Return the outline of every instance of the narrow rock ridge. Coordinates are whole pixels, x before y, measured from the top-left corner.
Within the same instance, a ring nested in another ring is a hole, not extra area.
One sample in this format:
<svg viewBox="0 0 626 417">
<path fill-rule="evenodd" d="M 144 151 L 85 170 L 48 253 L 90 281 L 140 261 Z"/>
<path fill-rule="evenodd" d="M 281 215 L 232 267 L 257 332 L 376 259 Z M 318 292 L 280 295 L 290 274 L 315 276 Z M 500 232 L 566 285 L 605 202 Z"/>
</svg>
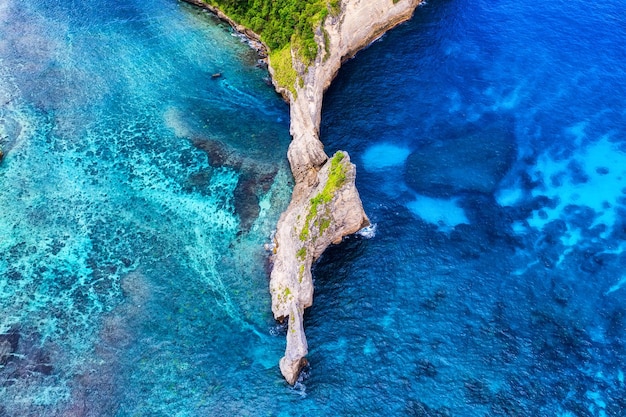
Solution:
<svg viewBox="0 0 626 417">
<path fill-rule="evenodd" d="M 346 152 L 339 151 L 330 159 L 326 154 L 319 136 L 323 95 L 338 72 L 341 64 L 393 27 L 409 19 L 422 0 L 341 0 L 340 13 L 335 16 L 329 15 L 315 36 L 320 50 L 314 63 L 308 66 L 299 61 L 297 52 L 292 51 L 292 57 L 299 79 L 295 87 L 295 93 L 276 84 L 270 58 L 269 70 L 276 89 L 290 104 L 290 132 L 293 139 L 288 150 L 288 158 L 295 181 L 291 202 L 278 221 L 272 258 L 273 264 L 270 280 L 273 316 L 280 321 L 288 319 L 287 344 L 284 357 L 280 361 L 280 370 L 289 384 L 295 384 L 306 361 L 308 347 L 303 324 L 304 309 L 313 305 L 313 286 L 311 267 L 329 245 L 340 243 L 342 238 L 370 225 L 355 185 L 356 169 Z M 191 3 L 210 9 L 240 32 L 258 42 L 258 36 L 230 19 L 218 10 L 205 4 L 200 0 L 184 0 Z"/>
<path fill-rule="evenodd" d="M 319 135 L 323 95 L 338 72 L 341 64 L 393 27 L 411 17 L 421 0 L 342 0 L 339 16 L 328 16 L 323 28 L 316 35 L 320 51 L 315 62 L 307 68 L 297 62 L 297 54 L 291 51 L 295 66 L 303 82 L 296 85 L 296 93 L 277 87 L 278 91 L 290 100 L 290 132 L 293 138 L 288 151 L 288 157 L 295 180 L 291 203 L 279 219 L 275 240 L 276 245 L 270 282 L 273 316 L 279 320 L 289 317 L 285 355 L 280 361 L 280 370 L 288 383 L 294 384 L 306 362 L 308 348 L 303 325 L 303 310 L 313 304 L 313 283 L 310 269 L 312 264 L 331 243 L 340 243 L 343 237 L 353 233 L 369 224 L 355 185 L 356 169 L 345 152 L 339 152 L 330 160 L 325 153 Z"/>
</svg>

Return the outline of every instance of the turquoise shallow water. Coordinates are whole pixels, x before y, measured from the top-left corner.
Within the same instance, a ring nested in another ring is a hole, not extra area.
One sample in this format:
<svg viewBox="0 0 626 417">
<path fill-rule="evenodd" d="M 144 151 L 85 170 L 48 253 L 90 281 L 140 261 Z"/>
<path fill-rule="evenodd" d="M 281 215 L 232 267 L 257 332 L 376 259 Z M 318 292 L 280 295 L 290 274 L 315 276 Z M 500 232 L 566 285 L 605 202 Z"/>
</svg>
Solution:
<svg viewBox="0 0 626 417">
<path fill-rule="evenodd" d="M 266 75 L 247 46 L 207 14 L 170 0 L 89 3 L 73 1 L 20 3 L 10 0 L 0 3 L 0 145 L 6 154 L 0 173 L 0 416 L 389 416 L 626 416 L 624 290 L 626 135 L 624 48 L 626 21 L 619 0 L 597 4 L 574 1 L 538 5 L 508 1 L 434 1 L 418 9 L 413 20 L 383 37 L 343 68 L 325 100 L 322 131 L 327 152 L 345 148 L 358 166 L 358 188 L 375 229 L 329 250 L 315 267 L 316 301 L 305 317 L 312 366 L 294 390 L 284 383 L 276 365 L 284 349 L 284 331 L 272 321 L 267 290 L 266 242 L 289 197 L 291 179 L 285 157 L 288 141 L 288 108 L 264 82 Z"/>
<path fill-rule="evenodd" d="M 263 249 L 290 193 L 290 174 L 284 157 L 289 140 L 287 107 L 265 84 L 266 72 L 256 67 L 255 54 L 223 25 L 198 10 L 170 1 L 91 5 L 83 2 L 4 2 L 0 13 L 1 100 L 0 123 L 2 146 L 6 155 L 0 167 L 0 277 L 0 342 L 3 346 L 0 397 L 0 415 L 203 415 L 219 408 L 231 416 L 250 379 L 261 380 L 270 390 L 280 378 L 275 366 L 283 350 L 281 338 L 269 335 L 273 326 L 267 294 L 266 254 Z"/>
</svg>

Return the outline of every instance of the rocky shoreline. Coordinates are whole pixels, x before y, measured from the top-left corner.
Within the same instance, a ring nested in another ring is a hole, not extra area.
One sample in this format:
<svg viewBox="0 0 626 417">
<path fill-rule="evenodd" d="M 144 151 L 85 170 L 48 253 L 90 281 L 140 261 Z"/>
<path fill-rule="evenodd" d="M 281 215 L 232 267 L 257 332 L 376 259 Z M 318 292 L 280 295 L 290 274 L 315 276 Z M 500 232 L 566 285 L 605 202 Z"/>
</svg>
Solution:
<svg viewBox="0 0 626 417">
<path fill-rule="evenodd" d="M 246 37 L 250 46 L 258 53 L 260 58 L 264 60 L 267 58 L 268 52 L 268 48 L 261 40 L 260 35 L 259 35 L 250 29 L 238 23 L 222 12 L 220 9 L 201 0 L 179 0 L 194 5 L 209 11 L 221 20 L 227 23 L 236 31 Z"/>
<path fill-rule="evenodd" d="M 289 384 L 295 384 L 306 361 L 308 350 L 303 323 L 304 309 L 311 306 L 313 301 L 313 287 L 311 266 L 330 244 L 340 243 L 343 237 L 354 233 L 369 224 L 355 185 L 356 170 L 347 153 L 339 151 L 331 159 L 325 153 L 319 135 L 323 95 L 338 72 L 341 64 L 393 27 L 409 19 L 421 0 L 341 0 L 341 11 L 336 15 L 327 17 L 322 27 L 316 32 L 316 40 L 320 51 L 315 61 L 307 66 L 300 62 L 296 52 L 292 51 L 292 59 L 299 79 L 292 91 L 276 85 L 271 59 L 268 67 L 276 89 L 290 104 L 290 132 L 293 139 L 288 150 L 288 158 L 295 182 L 290 204 L 278 221 L 274 242 L 270 288 L 273 315 L 278 321 L 288 320 L 286 352 L 280 363 L 281 372 Z M 253 41 L 261 43 L 258 35 L 233 21 L 217 9 L 198 0 L 183 0 L 209 10 Z M 267 48 L 262 46 L 263 53 L 267 56 Z"/>
</svg>

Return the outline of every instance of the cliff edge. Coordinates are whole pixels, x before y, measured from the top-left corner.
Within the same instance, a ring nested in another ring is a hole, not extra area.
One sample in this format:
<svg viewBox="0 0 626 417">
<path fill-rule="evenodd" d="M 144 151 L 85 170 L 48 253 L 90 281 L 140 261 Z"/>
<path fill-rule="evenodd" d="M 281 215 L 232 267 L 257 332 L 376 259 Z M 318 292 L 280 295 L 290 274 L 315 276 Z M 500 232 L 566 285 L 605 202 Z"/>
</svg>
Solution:
<svg viewBox="0 0 626 417">
<path fill-rule="evenodd" d="M 291 385 L 295 383 L 306 360 L 308 349 L 303 326 L 303 311 L 313 302 L 313 286 L 310 268 L 312 264 L 331 243 L 339 243 L 344 236 L 354 233 L 369 224 L 355 185 L 356 169 L 345 152 L 339 152 L 330 159 L 325 153 L 319 135 L 323 95 L 336 75 L 342 63 L 393 27 L 411 17 L 420 0 L 342 0 L 339 14 L 328 16 L 316 35 L 319 51 L 315 61 L 309 66 L 299 62 L 297 52 L 292 49 L 292 58 L 298 77 L 293 89 L 276 87 L 290 102 L 290 132 L 293 138 L 288 150 L 288 157 L 295 181 L 291 203 L 280 218 L 277 227 L 270 284 L 273 312 L 276 319 L 281 320 L 288 318 L 287 343 L 285 354 L 280 363 L 281 373 Z M 270 73 L 274 70 L 270 59 Z"/>
</svg>

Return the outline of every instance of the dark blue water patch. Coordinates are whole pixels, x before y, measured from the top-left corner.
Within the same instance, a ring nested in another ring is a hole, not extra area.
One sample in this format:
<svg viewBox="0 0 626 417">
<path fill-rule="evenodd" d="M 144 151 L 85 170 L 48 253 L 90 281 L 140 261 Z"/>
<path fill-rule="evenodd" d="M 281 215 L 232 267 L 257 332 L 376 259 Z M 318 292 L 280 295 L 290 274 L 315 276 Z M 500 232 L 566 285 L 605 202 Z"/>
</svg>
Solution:
<svg viewBox="0 0 626 417">
<path fill-rule="evenodd" d="M 457 127 L 437 126 L 427 133 L 428 140 L 423 141 L 416 150 L 408 156 L 406 163 L 405 180 L 412 189 L 421 194 L 430 194 L 436 197 L 448 197 L 463 191 L 485 193 L 493 193 L 500 181 L 509 170 L 517 155 L 514 133 L 514 122 L 512 117 L 505 115 L 483 115 L 479 120 L 466 126 L 460 131 Z M 468 170 L 472 172 L 471 176 L 467 174 Z M 456 125 L 462 125 L 462 121 Z"/>
<path fill-rule="evenodd" d="M 352 386 L 375 386 L 389 402 L 386 409 L 402 410 L 404 399 L 409 398 L 454 409 L 454 398 L 458 396 L 466 411 L 481 409 L 493 415 L 536 415 L 558 406 L 568 397 L 575 396 L 564 404 L 575 409 L 584 409 L 586 391 L 599 383 L 592 375 L 585 375 L 584 369 L 600 365 L 615 369 L 622 357 L 620 337 L 610 342 L 580 324 L 607 316 L 605 333 L 614 335 L 621 316 L 619 302 L 607 302 L 600 286 L 591 277 L 578 281 L 565 277 L 554 276 L 544 264 L 538 264 L 520 278 L 515 268 L 513 251 L 499 249 L 499 245 L 486 245 L 472 257 L 463 256 L 460 247 L 469 245 L 429 241 L 414 248 L 394 248 L 395 239 L 406 242 L 404 234 L 384 235 L 380 230 L 375 249 L 382 256 L 369 258 L 367 254 L 374 242 L 368 241 L 359 252 L 359 266 L 345 268 L 341 259 L 342 248 L 329 251 L 315 269 L 317 302 L 307 319 L 314 325 L 309 331 L 310 340 L 331 331 L 332 341 L 321 340 L 322 345 L 311 355 L 314 364 L 308 386 L 309 392 L 328 389 L 317 378 L 329 371 L 325 366 L 343 368 L 334 389 L 342 389 L 339 380 L 349 378 Z M 618 375 L 613 373 L 609 396 L 619 391 Z M 412 228 L 404 226 L 415 239 L 425 238 Z M 439 389 L 443 390 L 433 397 L 427 394 Z M 380 383 L 382 377 L 388 377 L 390 382 Z M 363 412 L 373 405 L 363 404 Z"/>
<path fill-rule="evenodd" d="M 309 319 L 347 341 L 330 352 L 351 358 L 369 358 L 342 375 L 358 384 L 372 376 L 370 384 L 388 404 L 385 410 L 412 415 L 501 415 L 623 416 L 623 335 L 623 256 L 622 208 L 624 116 L 616 102 L 625 97 L 620 45 L 625 26 L 617 5 L 558 4 L 538 12 L 533 6 L 503 2 L 479 4 L 452 1 L 431 3 L 419 9 L 413 20 L 388 34 L 346 65 L 325 99 L 322 132 L 328 150 L 347 149 L 359 168 L 357 182 L 367 212 L 377 227 L 375 237 L 360 246 L 358 264 L 347 269 L 339 251 L 327 253 L 315 270 L 317 300 Z M 487 140 L 472 135 L 466 126 L 475 124 L 479 132 L 489 132 L 490 124 L 480 120 L 489 115 L 515 118 L 509 134 L 515 149 L 508 158 Z M 312 365 L 310 391 L 327 389 L 319 378 L 338 360 L 318 355 L 320 372 Z M 507 161 L 497 175 L 484 176 L 493 169 L 491 150 Z M 374 336 L 362 327 L 376 328 Z M 460 145 L 445 148 L 445 141 Z M 460 134 L 467 141 L 454 141 Z"/>
</svg>

